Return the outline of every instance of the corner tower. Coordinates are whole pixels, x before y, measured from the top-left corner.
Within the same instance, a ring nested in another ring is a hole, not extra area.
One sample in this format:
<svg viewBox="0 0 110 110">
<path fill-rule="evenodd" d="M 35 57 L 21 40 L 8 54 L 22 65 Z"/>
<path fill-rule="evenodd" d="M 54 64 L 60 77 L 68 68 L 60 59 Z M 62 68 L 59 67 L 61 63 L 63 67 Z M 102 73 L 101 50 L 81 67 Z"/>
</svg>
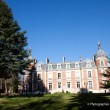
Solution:
<svg viewBox="0 0 110 110">
<path fill-rule="evenodd" d="M 94 58 L 95 63 L 98 68 L 103 68 L 108 66 L 108 59 L 106 53 L 102 50 L 101 45 L 101 44 L 102 43 L 98 42 L 98 51 L 95 53 Z"/>
<path fill-rule="evenodd" d="M 102 92 L 103 90 L 102 86 L 103 88 L 103 81 L 105 80 L 102 74 L 105 73 L 106 68 L 107 70 L 108 64 L 108 59 L 106 53 L 103 51 L 101 47 L 101 43 L 99 41 L 98 44 L 98 49 L 94 56 L 94 60 L 97 68 L 98 78 L 99 91 Z"/>
</svg>

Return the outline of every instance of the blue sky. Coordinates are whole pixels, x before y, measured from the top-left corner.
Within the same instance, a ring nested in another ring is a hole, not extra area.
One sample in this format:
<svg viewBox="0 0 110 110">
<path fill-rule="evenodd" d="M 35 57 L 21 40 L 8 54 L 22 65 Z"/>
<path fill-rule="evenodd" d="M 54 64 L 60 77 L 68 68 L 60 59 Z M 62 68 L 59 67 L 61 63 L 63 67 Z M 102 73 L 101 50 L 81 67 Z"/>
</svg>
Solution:
<svg viewBox="0 0 110 110">
<path fill-rule="evenodd" d="M 94 53 L 97 51 L 97 42 L 100 41 L 102 45 L 102 49 L 109 54 L 110 52 L 110 43 L 109 45 L 110 39 L 110 0 L 5 0 L 6 2 L 12 10 L 14 17 L 14 18 L 18 23 L 22 30 L 26 30 L 27 31 L 26 35 L 28 39 L 28 48 L 32 47 L 32 56 L 38 60 L 39 61 L 45 62 L 45 58 L 48 57 L 50 60 L 50 62 L 60 62 L 62 61 L 62 57 L 65 56 L 67 62 L 68 61 L 75 61 L 79 60 L 81 54 L 83 58 L 84 59 L 89 58 L 93 58 Z"/>
</svg>

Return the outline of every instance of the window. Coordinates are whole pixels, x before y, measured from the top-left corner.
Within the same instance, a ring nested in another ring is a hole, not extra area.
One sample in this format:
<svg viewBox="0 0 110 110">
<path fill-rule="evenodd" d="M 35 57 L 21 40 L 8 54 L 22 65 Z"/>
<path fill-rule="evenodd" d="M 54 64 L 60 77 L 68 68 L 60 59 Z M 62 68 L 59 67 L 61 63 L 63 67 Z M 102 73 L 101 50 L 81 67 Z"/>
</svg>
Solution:
<svg viewBox="0 0 110 110">
<path fill-rule="evenodd" d="M 39 81 L 37 85 L 37 89 L 39 92 L 42 88 L 42 87 L 40 82 Z"/>
<path fill-rule="evenodd" d="M 52 83 L 49 83 L 49 90 L 52 90 Z"/>
<path fill-rule="evenodd" d="M 61 82 L 58 82 L 58 88 L 61 88 Z"/>
<path fill-rule="evenodd" d="M 61 79 L 61 73 L 58 73 L 58 79 Z"/>
<path fill-rule="evenodd" d="M 67 82 L 67 88 L 70 88 L 70 82 Z"/>
<path fill-rule="evenodd" d="M 80 88 L 80 82 L 77 82 L 77 88 Z"/>
<path fill-rule="evenodd" d="M 68 70 L 70 68 L 70 64 L 67 64 L 66 67 Z"/>
<path fill-rule="evenodd" d="M 80 72 L 78 71 L 75 72 L 75 77 L 78 78 L 80 78 Z"/>
<path fill-rule="evenodd" d="M 76 62 L 75 67 L 78 68 L 79 66 L 78 62 L 77 64 Z"/>
<path fill-rule="evenodd" d="M 60 69 L 61 69 L 61 65 L 57 65 L 57 68 Z"/>
<path fill-rule="evenodd" d="M 52 73 L 48 73 L 48 80 L 52 80 Z"/>
<path fill-rule="evenodd" d="M 51 70 L 52 68 L 51 64 L 50 66 L 49 64 L 48 69 Z"/>
<path fill-rule="evenodd" d="M 101 62 L 101 66 L 104 66 L 104 63 L 102 59 Z"/>
<path fill-rule="evenodd" d="M 37 79 L 41 79 L 41 74 L 38 74 L 37 77 Z"/>
<path fill-rule="evenodd" d="M 88 71 L 88 75 L 89 79 L 91 76 L 92 78 L 91 71 Z"/>
<path fill-rule="evenodd" d="M 91 67 L 91 64 L 89 63 L 87 63 L 87 67 Z"/>
<path fill-rule="evenodd" d="M 92 89 L 92 81 L 89 81 L 89 89 Z"/>
<path fill-rule="evenodd" d="M 41 69 L 41 65 L 38 65 L 37 68 L 39 71 Z"/>
<path fill-rule="evenodd" d="M 71 73 L 70 72 L 66 72 L 66 79 L 71 79 Z"/>
</svg>

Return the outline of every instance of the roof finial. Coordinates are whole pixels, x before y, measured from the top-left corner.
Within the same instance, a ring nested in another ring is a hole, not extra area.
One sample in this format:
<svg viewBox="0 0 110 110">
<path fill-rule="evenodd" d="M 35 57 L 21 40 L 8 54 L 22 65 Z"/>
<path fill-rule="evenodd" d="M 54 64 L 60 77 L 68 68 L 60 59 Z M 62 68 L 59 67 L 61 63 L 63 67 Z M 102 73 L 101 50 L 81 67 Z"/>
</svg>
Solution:
<svg viewBox="0 0 110 110">
<path fill-rule="evenodd" d="M 98 43 L 98 50 L 101 49 L 101 44 L 99 40 Z"/>
</svg>

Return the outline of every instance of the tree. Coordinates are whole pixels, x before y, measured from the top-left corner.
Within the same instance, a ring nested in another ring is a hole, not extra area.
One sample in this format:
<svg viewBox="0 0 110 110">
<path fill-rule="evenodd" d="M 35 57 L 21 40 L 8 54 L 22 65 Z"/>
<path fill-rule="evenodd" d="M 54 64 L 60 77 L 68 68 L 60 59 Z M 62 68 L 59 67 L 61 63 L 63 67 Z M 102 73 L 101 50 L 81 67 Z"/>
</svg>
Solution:
<svg viewBox="0 0 110 110">
<path fill-rule="evenodd" d="M 3 0 L 0 0 L 0 78 L 4 78 L 5 80 L 5 91 L 7 94 L 7 80 L 11 78 L 12 84 L 14 88 L 15 81 L 17 81 L 18 73 L 20 73 L 22 74 L 24 69 L 25 69 L 30 62 L 28 59 L 28 55 L 29 57 L 27 50 L 25 48 L 27 45 L 27 38 L 25 36 L 26 31 L 21 31 L 21 30 L 16 20 L 14 20 L 13 16 L 12 11 L 8 6 Z"/>
<path fill-rule="evenodd" d="M 109 66 L 106 70 L 106 73 L 103 73 L 103 75 L 106 79 L 104 85 L 103 83 L 104 88 L 110 88 L 110 68 Z M 108 60 L 110 64 L 110 57 Z"/>
</svg>

